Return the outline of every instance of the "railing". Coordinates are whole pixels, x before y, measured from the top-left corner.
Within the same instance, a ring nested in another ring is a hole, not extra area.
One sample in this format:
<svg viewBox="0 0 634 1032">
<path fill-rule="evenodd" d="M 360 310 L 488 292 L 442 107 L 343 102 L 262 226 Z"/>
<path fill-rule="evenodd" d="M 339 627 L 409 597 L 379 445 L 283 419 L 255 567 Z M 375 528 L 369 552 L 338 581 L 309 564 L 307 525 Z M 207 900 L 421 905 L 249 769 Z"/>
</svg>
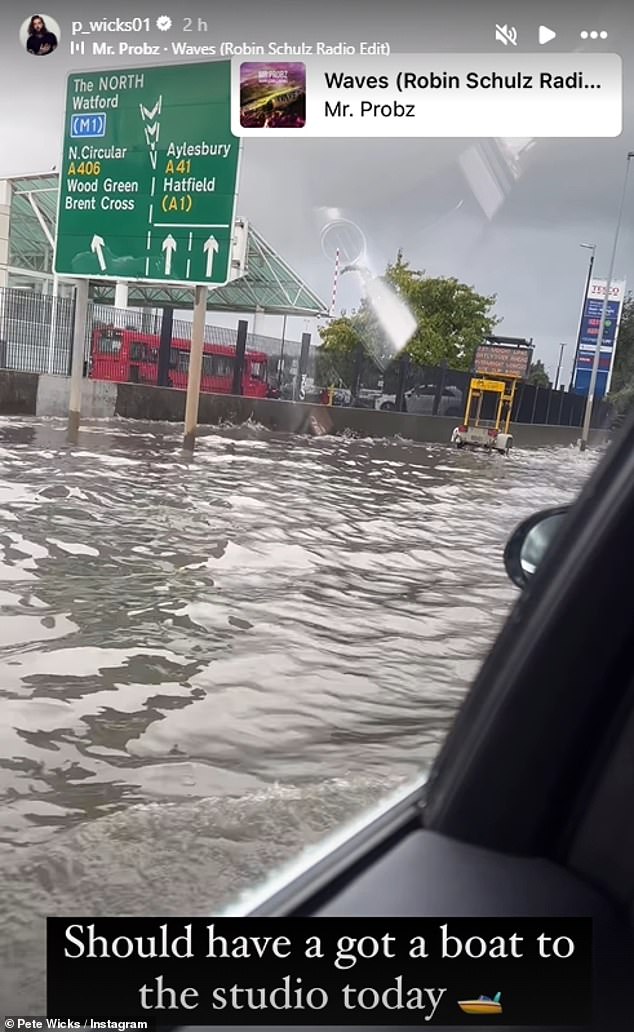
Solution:
<svg viewBox="0 0 634 1032">
<path fill-rule="evenodd" d="M 318 373 L 339 389 L 340 402 L 368 408 L 382 407 L 422 415 L 445 415 L 460 419 L 464 414 L 471 376 L 471 372 L 454 370 L 441 366 L 420 366 L 410 361 L 393 363 L 381 373 L 368 358 L 356 363 L 351 357 L 338 361 L 325 355 L 318 360 Z M 517 423 L 540 424 L 580 427 L 583 423 L 587 397 L 568 392 L 564 387 L 558 391 L 521 381 L 517 388 L 512 411 L 512 421 Z M 591 426 L 596 429 L 606 429 L 612 424 L 614 417 L 612 406 L 605 400 L 594 400 Z M 484 397 L 482 419 L 493 419 L 496 399 L 492 397 Z"/>
<path fill-rule="evenodd" d="M 30 289 L 0 288 L 0 368 L 43 374 L 70 375 L 74 326 L 74 298 L 33 293 Z M 118 330 L 126 329 L 160 338 L 163 318 L 162 310 L 117 309 L 108 305 L 92 302 L 88 305 L 88 313 L 84 351 L 87 375 L 90 375 L 90 357 L 93 338 L 96 330 L 110 326 Z M 269 377 L 282 384 L 289 381 L 295 373 L 300 354 L 301 342 L 252 333 L 247 333 L 247 350 L 264 352 L 268 357 Z M 237 340 L 237 325 L 240 315 L 235 316 L 236 327 L 205 325 L 205 341 L 234 348 Z M 190 341 L 192 325 L 189 320 L 173 318 L 172 337 Z M 314 370 L 316 348 L 312 346 L 308 374 Z"/>
<path fill-rule="evenodd" d="M 441 367 L 420 366 L 410 362 L 395 362 L 381 372 L 367 356 L 334 357 L 311 345 L 308 363 L 306 400 L 324 400 L 322 389 L 331 385 L 340 388 L 334 402 L 372 408 L 382 404 L 393 409 L 429 415 L 444 415 L 461 418 L 468 393 L 470 373 Z M 0 369 L 66 375 L 70 374 L 74 320 L 74 299 L 37 294 L 27 290 L 0 288 Z M 569 426 L 582 426 L 586 399 L 562 389 L 557 391 L 521 382 L 518 388 L 513 408 L 513 422 Z M 94 334 L 98 329 L 129 330 L 160 340 L 163 317 L 162 310 L 119 310 L 107 305 L 91 302 L 89 306 L 85 342 L 85 374 L 94 376 L 96 371 L 90 360 Z M 295 341 L 247 333 L 246 351 L 263 351 L 268 357 L 268 382 L 279 387 L 283 398 L 298 397 L 293 385 L 298 372 L 301 344 Z M 240 316 L 236 315 L 236 327 L 205 326 L 206 342 L 234 348 L 237 340 L 237 324 Z M 599 429 L 610 426 L 614 417 L 609 402 L 597 400 L 593 408 L 592 426 Z M 191 321 L 173 318 L 171 331 L 172 339 L 191 340 Z M 113 369 L 104 373 L 107 379 L 139 379 L 139 369 L 122 375 L 112 355 Z M 158 383 L 159 367 L 142 364 L 144 383 Z M 409 394 L 418 387 L 414 397 Z"/>
<path fill-rule="evenodd" d="M 66 298 L 34 294 L 29 291 L 3 288 L 0 292 L 0 368 L 36 373 L 69 374 L 71 361 L 74 313 L 74 300 Z"/>
</svg>

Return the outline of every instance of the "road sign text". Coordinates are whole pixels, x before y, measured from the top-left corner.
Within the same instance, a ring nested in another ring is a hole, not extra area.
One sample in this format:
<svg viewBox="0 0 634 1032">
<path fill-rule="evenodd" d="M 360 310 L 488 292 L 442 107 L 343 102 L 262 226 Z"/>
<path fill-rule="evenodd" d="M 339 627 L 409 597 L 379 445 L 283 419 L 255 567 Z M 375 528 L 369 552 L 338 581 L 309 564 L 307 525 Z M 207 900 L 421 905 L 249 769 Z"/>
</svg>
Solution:
<svg viewBox="0 0 634 1032">
<path fill-rule="evenodd" d="M 231 71 L 228 61 L 159 67 L 106 74 L 70 75 L 67 86 L 66 131 L 61 169 L 55 271 L 64 276 L 213 285 L 225 284 L 230 278 L 240 144 L 231 131 L 230 112 Z M 77 142 L 81 136 L 100 136 L 99 144 Z"/>
</svg>

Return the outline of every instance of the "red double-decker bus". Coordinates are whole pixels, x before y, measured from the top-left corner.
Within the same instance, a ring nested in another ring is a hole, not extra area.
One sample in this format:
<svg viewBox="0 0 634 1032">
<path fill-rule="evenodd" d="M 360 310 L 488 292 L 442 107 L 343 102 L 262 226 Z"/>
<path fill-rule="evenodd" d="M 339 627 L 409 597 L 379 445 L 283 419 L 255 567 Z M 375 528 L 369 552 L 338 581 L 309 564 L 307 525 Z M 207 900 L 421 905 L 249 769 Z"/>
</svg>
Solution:
<svg viewBox="0 0 634 1032">
<path fill-rule="evenodd" d="M 157 385 L 160 339 L 157 335 L 108 327 L 100 327 L 93 332 L 89 370 L 89 375 L 94 379 Z M 201 391 L 212 393 L 232 393 L 236 355 L 234 347 L 205 342 L 203 354 Z M 263 352 L 248 350 L 245 354 L 242 378 L 242 395 L 252 397 L 271 397 L 278 393 L 267 384 L 268 356 Z M 187 385 L 191 344 L 189 340 L 175 338 L 171 343 L 169 366 L 169 386 L 184 389 Z"/>
</svg>

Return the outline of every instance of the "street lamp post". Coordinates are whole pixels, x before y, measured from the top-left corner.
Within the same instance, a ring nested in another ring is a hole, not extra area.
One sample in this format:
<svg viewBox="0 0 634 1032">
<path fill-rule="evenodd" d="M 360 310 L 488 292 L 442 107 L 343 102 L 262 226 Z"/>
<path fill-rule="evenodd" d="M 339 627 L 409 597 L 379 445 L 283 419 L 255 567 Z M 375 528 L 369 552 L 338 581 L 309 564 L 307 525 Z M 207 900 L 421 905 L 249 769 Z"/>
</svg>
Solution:
<svg viewBox="0 0 634 1032">
<path fill-rule="evenodd" d="M 560 346 L 559 360 L 557 368 L 554 389 L 556 391 L 558 390 L 561 371 L 562 366 L 563 352 L 566 346 L 566 343 L 561 343 Z"/>
<path fill-rule="evenodd" d="M 602 307 L 601 315 L 586 405 L 582 434 L 579 444 L 580 450 L 583 451 L 587 448 L 593 404 L 607 313 L 614 272 L 618 242 L 625 203 L 631 158 L 634 157 L 634 152 L 627 152 L 626 167 L 620 204 L 618 214 L 609 269 L 606 286 L 606 291 Z"/>
<path fill-rule="evenodd" d="M 580 348 L 583 325 L 583 321 L 589 289 L 592 278 L 592 274 L 596 252 L 596 244 L 591 244 L 581 243 L 580 247 L 591 250 L 591 255 L 585 283 L 580 317 L 579 319 L 577 337 L 575 354 L 573 360 L 570 382 L 568 391 L 572 391 Z"/>
</svg>

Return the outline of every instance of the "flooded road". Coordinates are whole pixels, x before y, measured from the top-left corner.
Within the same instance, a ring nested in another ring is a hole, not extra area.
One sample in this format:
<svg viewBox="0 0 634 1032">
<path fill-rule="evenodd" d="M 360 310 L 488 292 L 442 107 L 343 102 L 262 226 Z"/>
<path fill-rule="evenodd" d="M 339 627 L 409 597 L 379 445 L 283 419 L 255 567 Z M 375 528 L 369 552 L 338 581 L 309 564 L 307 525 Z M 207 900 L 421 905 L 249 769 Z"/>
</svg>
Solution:
<svg viewBox="0 0 634 1032">
<path fill-rule="evenodd" d="M 573 498 L 596 460 L 571 448 L 516 452 L 507 459 L 406 442 L 290 437 L 252 427 L 204 430 L 193 464 L 182 459 L 180 427 L 104 422 L 85 425 L 77 446 L 67 445 L 62 422 L 2 420 L 0 424 L 0 915 L 0 999 L 7 1013 L 44 1013 L 44 919 L 47 914 L 207 914 L 233 901 L 238 893 L 427 766 L 516 593 L 502 567 L 502 548 L 515 523 L 536 509 Z"/>
</svg>

